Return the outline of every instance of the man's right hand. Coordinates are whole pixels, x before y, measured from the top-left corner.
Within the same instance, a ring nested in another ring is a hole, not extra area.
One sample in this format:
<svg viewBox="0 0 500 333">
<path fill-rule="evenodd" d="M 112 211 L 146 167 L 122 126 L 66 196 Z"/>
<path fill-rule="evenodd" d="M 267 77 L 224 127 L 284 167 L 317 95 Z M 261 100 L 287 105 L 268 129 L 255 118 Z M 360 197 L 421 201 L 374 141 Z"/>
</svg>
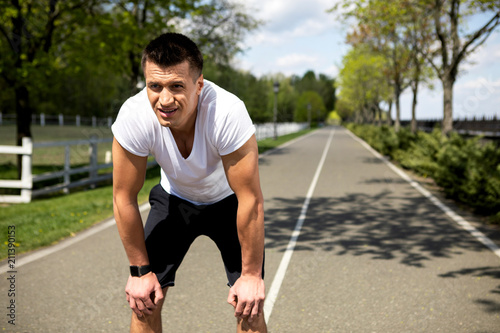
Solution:
<svg viewBox="0 0 500 333">
<path fill-rule="evenodd" d="M 142 317 L 144 313 L 148 315 L 152 314 L 152 310 L 156 309 L 157 305 L 164 297 L 162 289 L 155 274 L 151 272 L 140 277 L 135 277 L 129 276 L 129 278 L 125 289 L 128 303 L 129 303 L 130 307 L 138 317 Z"/>
</svg>

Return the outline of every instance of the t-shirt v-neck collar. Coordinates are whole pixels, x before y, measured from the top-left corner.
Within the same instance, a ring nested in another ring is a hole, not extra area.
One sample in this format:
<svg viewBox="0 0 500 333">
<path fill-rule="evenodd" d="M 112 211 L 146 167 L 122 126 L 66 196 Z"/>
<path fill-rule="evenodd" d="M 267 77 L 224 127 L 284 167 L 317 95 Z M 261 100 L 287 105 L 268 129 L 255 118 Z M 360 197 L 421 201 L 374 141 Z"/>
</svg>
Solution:
<svg viewBox="0 0 500 333">
<path fill-rule="evenodd" d="M 182 160 L 187 161 L 192 159 L 193 153 L 195 150 L 197 137 L 199 136 L 197 135 L 198 129 L 198 122 L 199 118 L 198 111 L 198 106 L 196 110 L 195 129 L 194 133 L 193 144 L 190 153 L 186 158 L 183 157 L 176 142 L 172 132 L 171 131 L 169 127 L 165 128 L 168 130 L 176 156 L 179 160 Z"/>
</svg>

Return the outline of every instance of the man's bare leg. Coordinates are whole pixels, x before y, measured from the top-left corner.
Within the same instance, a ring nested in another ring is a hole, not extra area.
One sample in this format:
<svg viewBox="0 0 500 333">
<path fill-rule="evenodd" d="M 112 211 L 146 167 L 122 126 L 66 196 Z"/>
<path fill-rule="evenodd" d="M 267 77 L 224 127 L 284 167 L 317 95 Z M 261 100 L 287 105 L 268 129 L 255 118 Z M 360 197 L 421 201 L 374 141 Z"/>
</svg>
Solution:
<svg viewBox="0 0 500 333">
<path fill-rule="evenodd" d="M 168 287 L 163 289 L 164 298 L 158 303 L 156 308 L 151 315 L 143 315 L 142 317 L 138 317 L 133 311 L 132 316 L 130 328 L 130 333 L 161 333 L 162 331 L 161 313 L 163 304 L 167 293 Z"/>
<path fill-rule="evenodd" d="M 250 323 L 247 319 L 243 319 L 239 318 L 237 320 L 237 332 L 240 333 L 267 333 L 267 327 L 265 321 L 264 315 L 262 314 L 259 316 Z"/>
</svg>

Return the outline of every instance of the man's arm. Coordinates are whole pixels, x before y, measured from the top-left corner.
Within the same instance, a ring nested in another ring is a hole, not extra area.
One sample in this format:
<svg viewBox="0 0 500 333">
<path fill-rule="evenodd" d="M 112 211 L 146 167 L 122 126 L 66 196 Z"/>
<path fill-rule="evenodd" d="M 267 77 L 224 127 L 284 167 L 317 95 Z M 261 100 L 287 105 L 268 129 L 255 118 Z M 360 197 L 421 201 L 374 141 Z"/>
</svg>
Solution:
<svg viewBox="0 0 500 333">
<path fill-rule="evenodd" d="M 230 291 L 227 301 L 235 307 L 235 317 L 248 318 L 251 322 L 258 315 L 262 314 L 265 296 L 265 289 L 262 277 L 262 272 L 264 245 L 264 220 L 263 197 L 260 185 L 258 166 L 258 150 L 256 138 L 252 136 L 243 146 L 233 153 L 222 157 L 223 163 L 228 181 L 238 200 L 237 221 L 238 236 L 241 245 L 242 257 L 242 274 Z"/>
<path fill-rule="evenodd" d="M 137 196 L 144 183 L 147 165 L 147 157 L 141 157 L 134 155 L 127 151 L 114 139 L 113 144 L 113 192 L 114 214 L 117 226 L 122 242 L 131 265 L 138 266 L 148 265 L 149 261 L 146 249 L 144 237 L 144 230 L 137 200 Z M 141 277 L 130 277 L 126 286 L 127 300 L 131 308 L 138 316 L 142 316 L 142 312 L 147 314 L 151 314 L 150 310 L 155 308 L 158 301 L 163 298 L 162 290 L 154 273 L 149 273 Z M 155 299 L 152 301 L 150 297 L 154 291 Z"/>
</svg>

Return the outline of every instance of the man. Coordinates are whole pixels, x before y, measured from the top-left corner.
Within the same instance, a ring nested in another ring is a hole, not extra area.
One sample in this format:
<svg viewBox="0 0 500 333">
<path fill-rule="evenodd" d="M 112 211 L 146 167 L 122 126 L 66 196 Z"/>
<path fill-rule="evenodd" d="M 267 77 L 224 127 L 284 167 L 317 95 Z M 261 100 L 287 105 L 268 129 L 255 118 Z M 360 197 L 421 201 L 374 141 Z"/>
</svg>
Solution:
<svg viewBox="0 0 500 333">
<path fill-rule="evenodd" d="M 263 314 L 265 289 L 263 279 L 264 233 L 263 201 L 258 172 L 258 152 L 254 128 L 242 100 L 204 79 L 202 74 L 203 58 L 196 45 L 188 38 L 180 34 L 166 33 L 152 41 L 144 50 L 142 61 L 146 84 L 145 89 L 124 103 L 113 126 L 113 187 L 114 211 L 119 233 L 131 266 L 131 273 L 126 286 L 126 296 L 132 311 L 131 332 L 162 332 L 161 309 L 168 287 L 174 285 L 176 271 L 193 240 L 199 235 L 207 235 L 217 244 L 224 262 L 230 288 L 227 302 L 234 306 L 238 331 L 267 332 Z M 137 195 L 144 182 L 148 154 L 153 154 L 161 168 L 161 182 L 150 193 L 151 210 L 144 229 L 138 208 Z"/>
</svg>

